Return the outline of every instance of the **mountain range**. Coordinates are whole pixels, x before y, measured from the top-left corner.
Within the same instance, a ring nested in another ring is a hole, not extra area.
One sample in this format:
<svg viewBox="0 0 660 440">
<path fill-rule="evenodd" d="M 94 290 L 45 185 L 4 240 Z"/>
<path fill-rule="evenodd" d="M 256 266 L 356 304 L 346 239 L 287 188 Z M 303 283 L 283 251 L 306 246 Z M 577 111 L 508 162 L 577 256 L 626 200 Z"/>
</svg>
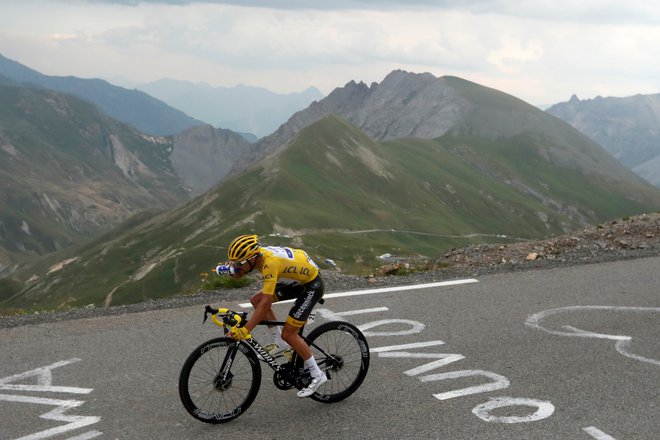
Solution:
<svg viewBox="0 0 660 440">
<path fill-rule="evenodd" d="M 19 63 L 0 55 L 0 75 L 16 83 L 27 86 L 62 92 L 76 96 L 97 106 L 109 116 L 118 121 L 128 123 L 144 133 L 154 135 L 172 135 L 192 127 L 205 123 L 197 120 L 141 91 L 127 89 L 113 85 L 101 79 L 83 79 L 71 76 L 64 77 L 44 75 Z"/>
<path fill-rule="evenodd" d="M 501 242 L 536 238 L 570 231 L 585 224 L 660 209 L 660 191 L 619 163 L 599 145 L 566 123 L 510 95 L 458 78 L 394 71 L 379 84 L 349 83 L 294 115 L 273 134 L 250 146 L 250 153 L 238 154 L 232 170 L 217 186 L 177 208 L 144 219 L 136 218 L 94 241 L 47 256 L 36 265 L 21 268 L 0 297 L 0 306 L 8 310 L 34 307 L 61 308 L 91 304 L 99 306 L 130 303 L 197 290 L 200 275 L 224 257 L 227 242 L 238 233 L 256 232 L 265 244 L 302 245 L 319 264 L 332 258 L 341 270 L 358 272 L 378 264 L 377 256 L 384 253 L 434 260 L 453 247 L 482 241 Z"/>
<path fill-rule="evenodd" d="M 660 187 L 660 93 L 649 95 L 638 95 L 621 98 L 610 97 L 581 100 L 574 94 L 568 102 L 556 104 L 546 111 L 569 123 L 604 147 L 619 161 L 656 186 Z"/>
<path fill-rule="evenodd" d="M 227 129 L 246 135 L 250 133 L 259 138 L 272 133 L 294 113 L 305 108 L 314 101 L 322 99 L 323 95 L 318 89 L 311 87 L 300 93 L 278 94 L 263 88 L 240 85 L 233 87 L 214 87 L 204 83 L 196 83 L 166 79 L 161 80 L 138 86 L 139 89 L 151 95 L 197 119 L 202 120 L 216 127 Z"/>
<path fill-rule="evenodd" d="M 154 136 L 141 133 L 130 125 L 113 120 L 91 104 L 73 96 L 45 89 L 27 87 L 0 76 L 0 272 L 14 270 L 17 264 L 89 239 L 108 230 L 141 211 L 165 210 L 174 207 L 212 187 L 233 165 L 233 158 L 251 146 L 239 134 L 205 125 L 194 127 L 174 136 Z"/>
</svg>

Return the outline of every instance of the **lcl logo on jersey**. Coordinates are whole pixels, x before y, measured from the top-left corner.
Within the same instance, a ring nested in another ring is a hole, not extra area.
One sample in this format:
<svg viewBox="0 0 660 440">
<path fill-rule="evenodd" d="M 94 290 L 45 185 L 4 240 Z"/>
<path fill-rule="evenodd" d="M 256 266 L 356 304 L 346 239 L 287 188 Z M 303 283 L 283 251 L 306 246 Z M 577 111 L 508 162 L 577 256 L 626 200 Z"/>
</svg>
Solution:
<svg viewBox="0 0 660 440">
<path fill-rule="evenodd" d="M 296 274 L 300 273 L 300 275 L 305 276 L 309 276 L 310 272 L 308 268 L 300 268 L 300 272 L 298 272 L 298 267 L 296 266 L 288 266 L 283 270 L 283 274 L 287 274 L 291 273 Z"/>
</svg>

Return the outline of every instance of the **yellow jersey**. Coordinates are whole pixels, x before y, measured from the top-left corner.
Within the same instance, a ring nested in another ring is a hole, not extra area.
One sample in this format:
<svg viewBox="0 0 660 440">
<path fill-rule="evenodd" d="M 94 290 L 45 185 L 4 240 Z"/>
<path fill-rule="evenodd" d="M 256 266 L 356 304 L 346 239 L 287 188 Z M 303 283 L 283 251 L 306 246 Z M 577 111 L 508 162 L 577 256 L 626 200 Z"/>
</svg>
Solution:
<svg viewBox="0 0 660 440">
<path fill-rule="evenodd" d="M 263 282 L 262 292 L 266 294 L 274 294 L 278 283 L 290 285 L 305 284 L 313 280 L 317 277 L 319 270 L 315 263 L 304 250 L 285 247 L 267 246 L 260 249 L 263 256 L 263 263 L 261 271 Z"/>
</svg>

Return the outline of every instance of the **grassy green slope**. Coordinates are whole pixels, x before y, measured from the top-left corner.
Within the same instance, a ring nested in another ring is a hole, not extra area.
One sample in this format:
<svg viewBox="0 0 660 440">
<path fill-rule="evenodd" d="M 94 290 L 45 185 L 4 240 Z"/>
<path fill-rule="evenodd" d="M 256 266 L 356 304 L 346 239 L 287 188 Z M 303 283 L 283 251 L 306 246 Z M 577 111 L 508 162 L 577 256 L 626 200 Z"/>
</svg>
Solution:
<svg viewBox="0 0 660 440">
<path fill-rule="evenodd" d="M 581 145 L 575 145 L 573 154 L 580 159 L 580 166 L 568 167 L 555 157 L 555 140 L 526 134 L 507 140 L 464 136 L 448 136 L 435 140 L 401 139 L 380 144 L 373 141 L 342 118 L 331 116 L 303 130 L 286 150 L 177 209 L 140 222 L 136 220 L 84 247 L 57 255 L 57 260 L 78 259 L 60 270 L 42 275 L 55 259 L 40 263 L 41 272 L 25 271 L 18 275 L 24 280 L 38 274 L 19 295 L 7 295 L 2 307 L 57 307 L 131 303 L 193 290 L 200 284 L 200 275 L 225 257 L 225 246 L 234 235 L 253 231 L 262 236 L 265 244 L 303 245 L 318 262 L 331 257 L 345 270 L 356 270 L 376 263 L 375 256 L 384 253 L 438 257 L 452 247 L 478 242 L 498 242 L 557 234 L 584 224 L 660 208 L 660 192 L 649 185 L 601 175 L 596 168 L 598 157 L 589 158 Z"/>
</svg>

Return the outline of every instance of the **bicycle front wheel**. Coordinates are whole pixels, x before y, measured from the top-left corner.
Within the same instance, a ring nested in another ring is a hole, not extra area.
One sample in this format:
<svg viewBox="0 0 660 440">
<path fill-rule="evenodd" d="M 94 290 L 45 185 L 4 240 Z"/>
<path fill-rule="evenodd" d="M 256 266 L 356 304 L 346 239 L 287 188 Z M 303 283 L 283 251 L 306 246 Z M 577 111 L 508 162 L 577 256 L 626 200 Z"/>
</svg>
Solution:
<svg viewBox="0 0 660 440">
<path fill-rule="evenodd" d="M 222 423 L 232 420 L 247 410 L 258 394 L 261 378 L 261 370 L 257 356 L 245 343 L 237 343 L 234 339 L 223 337 L 210 340 L 201 345 L 189 355 L 182 368 L 179 380 L 179 395 L 185 409 L 195 418 L 206 423 Z"/>
<path fill-rule="evenodd" d="M 319 366 L 326 374 L 328 381 L 319 388 L 317 392 L 310 397 L 314 400 L 326 403 L 332 403 L 340 401 L 351 395 L 360 387 L 368 371 L 370 358 L 368 344 L 365 337 L 358 328 L 347 322 L 332 321 L 324 324 L 316 328 L 306 337 L 315 358 Z M 298 359 L 299 367 L 302 367 L 302 360 Z"/>
</svg>

